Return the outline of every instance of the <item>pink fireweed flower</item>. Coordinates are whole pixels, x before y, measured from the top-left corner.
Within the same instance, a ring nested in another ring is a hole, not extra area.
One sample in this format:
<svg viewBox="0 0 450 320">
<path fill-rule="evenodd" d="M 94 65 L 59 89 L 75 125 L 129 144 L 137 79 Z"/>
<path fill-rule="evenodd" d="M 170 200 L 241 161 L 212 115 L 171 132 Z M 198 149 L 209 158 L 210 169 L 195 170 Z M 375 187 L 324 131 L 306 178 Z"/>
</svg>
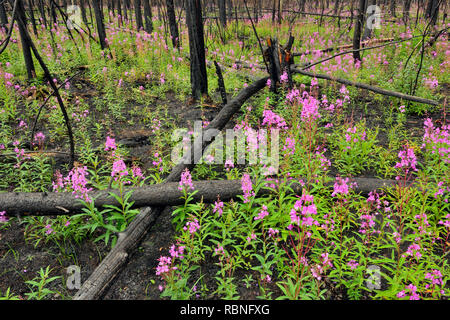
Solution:
<svg viewBox="0 0 450 320">
<path fill-rule="evenodd" d="M 76 198 L 82 197 L 85 201 L 90 202 L 90 197 L 89 199 L 88 193 L 93 189 L 86 187 L 88 183 L 87 177 L 89 174 L 86 166 L 81 167 L 75 167 L 71 170 L 66 178 L 64 178 L 65 184 L 71 187 L 73 191 L 72 194 L 74 194 Z"/>
<path fill-rule="evenodd" d="M 263 119 L 262 126 L 267 125 L 270 127 L 275 127 L 281 129 L 287 129 L 287 126 L 285 120 L 280 116 L 270 110 L 264 110 L 263 113 Z"/>
<path fill-rule="evenodd" d="M 360 264 L 358 263 L 354 260 L 350 260 L 347 264 L 350 268 L 352 270 L 356 269 L 356 267 Z"/>
<path fill-rule="evenodd" d="M 286 71 L 280 76 L 280 83 L 284 83 L 288 82 L 288 75 Z"/>
<path fill-rule="evenodd" d="M 224 255 L 224 250 L 223 245 L 222 247 L 219 243 L 217 247 L 217 248 L 214 249 L 215 253 L 215 255 Z"/>
<path fill-rule="evenodd" d="M 8 221 L 9 219 L 7 215 L 6 216 L 6 211 L 0 211 L 0 222 L 4 222 L 3 223 Z"/>
<path fill-rule="evenodd" d="M 187 222 L 185 227 L 183 227 L 184 232 L 185 231 L 189 230 L 189 233 L 192 234 L 196 233 L 200 228 L 200 227 L 199 223 L 197 219 L 195 219 L 192 221 Z"/>
<path fill-rule="evenodd" d="M 42 146 L 44 142 L 45 138 L 45 135 L 41 132 L 39 132 L 35 134 L 34 141 L 40 146 Z"/>
<path fill-rule="evenodd" d="M 190 173 L 188 169 L 186 168 L 181 174 L 181 179 L 179 183 L 178 189 L 181 191 L 189 189 L 194 190 L 194 187 L 192 182 L 192 178 Z"/>
<path fill-rule="evenodd" d="M 126 165 L 123 160 L 119 159 L 115 161 L 114 160 L 113 167 L 111 173 L 111 177 L 114 177 L 115 182 L 116 181 L 122 177 L 128 175 L 128 173 Z"/>
<path fill-rule="evenodd" d="M 108 136 L 107 136 L 105 144 L 105 146 L 104 150 L 107 151 L 112 150 L 116 150 L 116 148 L 117 148 L 115 143 L 115 139 Z"/>
<path fill-rule="evenodd" d="M 285 145 L 283 147 L 283 151 L 288 151 L 287 154 L 292 155 L 294 155 L 295 151 L 295 144 L 296 142 L 294 138 L 288 137 L 287 137 L 285 141 Z"/>
<path fill-rule="evenodd" d="M 317 99 L 312 96 L 308 95 L 306 98 L 301 100 L 302 105 L 301 118 L 303 122 L 306 122 L 313 121 L 321 117 L 321 116 L 318 111 L 319 109 L 320 103 Z"/>
<path fill-rule="evenodd" d="M 346 195 L 350 194 L 349 193 L 349 188 L 348 181 L 349 183 L 349 178 L 346 178 L 342 179 L 341 177 L 337 177 L 334 186 L 334 190 L 332 194 L 333 198 L 334 197 L 339 194 Z"/>
<path fill-rule="evenodd" d="M 51 225 L 49 224 L 48 223 L 45 227 L 46 231 L 44 232 L 48 235 L 54 232 L 54 230 L 53 230 Z"/>
<path fill-rule="evenodd" d="M 417 160 L 413 149 L 407 147 L 403 150 L 398 153 L 398 157 L 400 158 L 400 161 L 396 163 L 395 168 L 403 169 L 402 170 L 405 176 L 406 177 L 411 170 L 416 171 L 418 171 L 417 167 L 416 169 Z M 400 180 L 400 176 L 396 176 L 396 180 Z"/>
<path fill-rule="evenodd" d="M 254 219 L 255 220 L 262 220 L 267 216 L 269 215 L 267 206 L 263 205 L 262 204 L 262 209 Z"/>
<path fill-rule="evenodd" d="M 223 212 L 224 204 L 219 198 L 214 204 L 213 213 L 216 213 L 217 212 L 219 216 L 221 216 Z"/>
<path fill-rule="evenodd" d="M 311 195 L 303 194 L 301 198 L 295 202 L 294 207 L 290 212 L 291 223 L 299 226 L 302 225 L 310 226 L 314 225 L 318 226 L 319 222 L 312 217 L 317 214 L 317 209 L 314 203 L 314 197 Z"/>
<path fill-rule="evenodd" d="M 140 167 L 135 165 L 133 165 L 132 168 L 132 174 L 134 178 L 145 179 L 145 178 Z"/>
<path fill-rule="evenodd" d="M 269 237 L 275 237 L 275 234 L 276 236 L 279 232 L 279 230 L 277 229 L 269 228 L 268 233 L 269 233 Z"/>
<path fill-rule="evenodd" d="M 241 185 L 244 195 L 243 194 L 244 199 L 244 203 L 248 203 L 249 202 L 249 198 L 254 196 L 255 194 L 254 190 L 253 192 L 252 182 L 249 175 L 248 174 L 244 174 L 241 180 Z"/>
<path fill-rule="evenodd" d="M 416 257 L 414 258 L 419 259 L 423 256 L 422 255 L 420 252 L 421 248 L 420 245 L 416 244 L 411 244 L 413 245 L 410 245 L 405 253 L 405 254 L 402 255 L 402 257 Z"/>
<path fill-rule="evenodd" d="M 246 238 L 247 242 L 247 243 L 251 243 L 252 240 L 256 239 L 256 234 L 252 233 L 251 234 L 251 235 Z"/>
<path fill-rule="evenodd" d="M 154 153 L 154 156 L 156 160 L 152 162 L 153 166 L 154 166 L 161 172 L 163 171 L 163 167 L 162 164 L 163 160 L 162 159 L 159 155 L 159 153 Z"/>
<path fill-rule="evenodd" d="M 397 297 L 400 298 L 408 297 L 408 292 L 409 294 L 409 300 L 420 300 L 420 296 L 417 293 L 417 287 L 412 284 L 409 284 L 409 285 L 405 287 L 405 289 L 397 293 Z"/>
</svg>

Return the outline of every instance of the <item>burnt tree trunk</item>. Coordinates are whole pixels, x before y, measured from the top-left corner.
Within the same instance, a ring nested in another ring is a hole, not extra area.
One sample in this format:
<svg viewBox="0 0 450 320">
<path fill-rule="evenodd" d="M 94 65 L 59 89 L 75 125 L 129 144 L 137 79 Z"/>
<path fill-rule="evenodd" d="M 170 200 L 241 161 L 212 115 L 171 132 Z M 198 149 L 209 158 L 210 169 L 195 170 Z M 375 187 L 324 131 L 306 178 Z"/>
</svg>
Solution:
<svg viewBox="0 0 450 320">
<path fill-rule="evenodd" d="M 31 46 L 26 35 L 26 17 L 24 5 L 22 0 L 17 0 L 17 7 L 18 25 L 21 42 L 23 55 L 24 57 L 27 72 L 28 80 L 35 78 L 36 74 L 31 51 Z"/>
<path fill-rule="evenodd" d="M 353 43 L 353 50 L 359 50 L 360 48 L 361 33 L 362 27 L 364 20 L 364 12 L 366 5 L 366 1 L 368 0 L 359 0 L 359 5 L 358 14 L 357 14 L 354 28 Z M 360 51 L 354 51 L 353 54 L 354 61 L 361 61 Z"/>
<path fill-rule="evenodd" d="M 150 0 L 143 0 L 144 11 L 145 25 L 145 31 L 148 33 L 154 32 L 153 31 L 152 12 L 150 2 Z"/>
<path fill-rule="evenodd" d="M 7 28 L 8 22 L 7 16 L 3 0 L 1 3 L 0 1 L 0 26 L 5 29 L 6 33 L 8 32 L 8 26 Z"/>
<path fill-rule="evenodd" d="M 366 41 L 364 40 L 368 39 L 372 37 L 373 26 L 369 25 L 369 19 L 373 19 L 370 17 L 376 13 L 373 11 L 368 11 L 369 6 L 373 6 L 376 5 L 376 0 L 366 0 L 366 7 L 364 12 L 366 13 L 365 23 L 364 27 L 364 31 L 362 39 L 362 41 Z"/>
<path fill-rule="evenodd" d="M 226 0 L 218 0 L 219 12 L 219 18 L 222 25 L 223 26 L 225 27 L 227 23 L 226 10 Z"/>
<path fill-rule="evenodd" d="M 207 75 L 205 55 L 204 35 L 202 14 L 201 1 L 199 0 L 187 0 L 186 13 L 188 29 L 190 54 L 190 72 L 192 95 L 194 99 L 199 99 L 202 95 L 206 95 L 208 92 Z"/>
<path fill-rule="evenodd" d="M 114 0 L 118 2 L 116 4 L 118 16 L 118 23 L 120 27 L 122 24 L 122 11 L 121 0 Z"/>
<path fill-rule="evenodd" d="M 180 45 L 179 40 L 179 36 L 178 25 L 176 19 L 175 13 L 174 4 L 173 0 L 166 0 L 167 12 L 168 19 L 170 32 L 173 46 L 175 48 L 179 48 Z"/>
<path fill-rule="evenodd" d="M 411 0 L 404 0 L 403 15 L 403 21 L 405 25 L 408 23 L 409 19 L 410 8 L 411 4 Z"/>
<path fill-rule="evenodd" d="M 34 13 L 34 2 L 33 0 L 29 0 L 28 3 L 28 7 L 29 15 L 33 30 L 34 35 L 36 36 L 38 35 L 35 18 Z"/>
<path fill-rule="evenodd" d="M 134 2 L 135 10 L 136 26 L 138 31 L 142 29 L 143 28 L 143 24 L 141 6 L 141 0 L 135 0 Z"/>
<path fill-rule="evenodd" d="M 439 7 L 440 0 L 429 0 L 427 4 L 426 10 L 425 13 L 425 17 L 430 19 L 430 25 L 433 26 L 435 25 L 438 17 Z"/>
<path fill-rule="evenodd" d="M 103 20 L 103 17 L 100 5 L 100 0 L 93 0 L 93 5 L 96 23 L 97 25 L 97 31 L 99 39 L 99 42 L 101 46 L 102 50 L 103 50 L 107 47 L 106 40 L 106 35 L 105 28 Z"/>
<path fill-rule="evenodd" d="M 396 15 L 396 0 L 391 0 L 390 7 L 390 12 L 391 14 L 395 19 Z"/>
</svg>

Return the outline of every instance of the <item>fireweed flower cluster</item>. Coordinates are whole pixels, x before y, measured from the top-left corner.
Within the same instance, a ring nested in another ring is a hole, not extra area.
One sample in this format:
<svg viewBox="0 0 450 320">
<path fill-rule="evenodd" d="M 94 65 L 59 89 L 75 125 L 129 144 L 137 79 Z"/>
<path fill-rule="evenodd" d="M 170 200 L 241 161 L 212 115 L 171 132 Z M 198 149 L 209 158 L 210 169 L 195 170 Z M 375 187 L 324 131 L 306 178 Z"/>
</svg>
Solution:
<svg viewBox="0 0 450 320">
<path fill-rule="evenodd" d="M 214 204 L 213 213 L 218 213 L 219 217 L 223 214 L 224 203 L 218 199 Z"/>
<path fill-rule="evenodd" d="M 187 168 L 181 173 L 181 179 L 179 183 L 178 189 L 181 191 L 190 189 L 193 190 L 194 190 L 191 174 Z"/>
<path fill-rule="evenodd" d="M 405 289 L 397 293 L 397 297 L 400 298 L 410 297 L 409 298 L 409 300 L 420 300 L 420 297 L 417 292 L 417 287 L 412 284 L 409 284 L 409 285 L 405 287 Z"/>
<path fill-rule="evenodd" d="M 319 222 L 313 218 L 317 213 L 317 209 L 314 203 L 314 197 L 311 195 L 303 194 L 301 198 L 295 202 L 293 209 L 291 209 L 290 213 L 291 223 L 298 226 L 302 225 L 306 226 L 310 226 L 314 225 L 319 226 Z"/>
<path fill-rule="evenodd" d="M 267 216 L 269 215 L 268 208 L 267 206 L 263 205 L 262 204 L 262 208 L 261 210 L 255 218 L 254 216 L 254 220 L 262 220 Z"/>
<path fill-rule="evenodd" d="M 264 110 L 263 113 L 263 119 L 262 126 L 266 125 L 270 127 L 273 127 L 281 129 L 287 129 L 287 126 L 285 121 L 282 117 L 270 110 Z"/>
<path fill-rule="evenodd" d="M 74 194 L 76 198 L 81 198 L 89 203 L 91 200 L 87 194 L 93 189 L 87 187 L 88 183 L 87 177 L 89 174 L 86 166 L 78 166 L 73 168 L 64 179 L 62 175 L 58 170 L 55 173 L 56 180 L 52 182 L 53 191 L 57 192 L 65 190 L 72 190 L 72 194 Z"/>
<path fill-rule="evenodd" d="M 249 175 L 248 174 L 244 174 L 241 180 L 241 186 L 243 191 L 244 203 L 248 203 L 249 202 L 249 198 L 254 196 L 255 194 L 255 192 L 251 190 L 253 190 L 252 182 Z"/>
<path fill-rule="evenodd" d="M 442 159 L 443 163 L 450 164 L 450 125 L 444 125 L 439 128 L 434 126 L 433 121 L 429 118 L 427 118 L 424 123 L 424 128 L 425 132 L 423 138 L 422 149 L 426 149 L 427 153 L 433 158 Z"/>
<path fill-rule="evenodd" d="M 401 169 L 404 175 L 404 178 L 407 179 L 408 175 L 413 171 L 418 171 L 417 167 L 416 169 L 417 160 L 413 149 L 411 148 L 406 147 L 405 150 L 400 151 L 398 154 L 400 161 L 396 163 L 395 168 Z M 401 178 L 400 176 L 396 176 L 396 180 L 400 180 Z"/>
<path fill-rule="evenodd" d="M 161 256 L 158 260 L 158 265 L 156 268 L 156 275 L 160 276 L 162 280 L 167 282 L 172 281 L 174 277 L 173 272 L 178 269 L 175 265 L 176 260 L 184 260 L 184 255 L 183 257 L 185 246 L 181 246 L 177 247 L 174 245 L 172 245 L 169 251 L 170 256 Z M 163 287 L 159 288 L 163 290 Z"/>
<path fill-rule="evenodd" d="M 420 245 L 413 243 L 415 244 L 412 244 L 408 247 L 406 252 L 403 255 L 402 253 L 402 257 L 406 258 L 411 257 L 417 259 L 415 260 L 419 260 L 422 256 L 421 249 Z"/>
<path fill-rule="evenodd" d="M 320 264 L 317 264 L 310 269 L 311 273 L 312 273 L 313 277 L 320 281 L 322 279 L 322 275 L 325 274 L 326 270 L 330 267 L 331 268 L 334 266 L 328 256 L 328 253 L 322 253 L 321 255 L 321 259 Z"/>
<path fill-rule="evenodd" d="M 200 228 L 199 221 L 196 219 L 192 220 L 194 221 L 188 221 L 183 229 L 185 231 L 189 230 L 189 232 L 191 235 L 196 233 Z"/>
<path fill-rule="evenodd" d="M 7 214 L 6 216 L 6 211 L 0 211 L 0 222 L 7 222 L 9 220 Z"/>
</svg>

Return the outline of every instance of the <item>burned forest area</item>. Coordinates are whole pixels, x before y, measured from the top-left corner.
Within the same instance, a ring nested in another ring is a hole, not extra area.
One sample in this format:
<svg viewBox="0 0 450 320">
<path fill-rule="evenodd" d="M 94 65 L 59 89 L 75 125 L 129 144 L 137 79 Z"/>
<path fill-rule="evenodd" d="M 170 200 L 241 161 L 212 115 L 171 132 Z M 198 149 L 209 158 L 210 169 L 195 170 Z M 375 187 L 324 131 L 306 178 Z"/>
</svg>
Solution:
<svg viewBox="0 0 450 320">
<path fill-rule="evenodd" d="M 188 300 L 181 309 L 171 308 L 180 315 L 211 317 L 218 314 L 261 314 L 270 310 L 261 304 L 276 300 L 449 300 L 450 193 L 450 122 L 447 115 L 450 86 L 449 1 L 441 0 L 0 0 L 0 300 Z M 252 305 L 205 307 L 201 303 L 232 300 L 255 301 Z"/>
</svg>

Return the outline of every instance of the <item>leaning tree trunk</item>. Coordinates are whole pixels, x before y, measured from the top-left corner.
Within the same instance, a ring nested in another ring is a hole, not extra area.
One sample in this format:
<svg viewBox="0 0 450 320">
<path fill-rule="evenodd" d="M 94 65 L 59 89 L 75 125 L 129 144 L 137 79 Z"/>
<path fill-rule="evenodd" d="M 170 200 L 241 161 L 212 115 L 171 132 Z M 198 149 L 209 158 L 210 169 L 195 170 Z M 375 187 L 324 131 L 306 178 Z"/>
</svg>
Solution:
<svg viewBox="0 0 450 320">
<path fill-rule="evenodd" d="M 360 49 L 361 31 L 364 19 L 364 11 L 366 6 L 365 5 L 367 0 L 359 0 L 359 7 L 354 29 L 353 42 L 353 50 L 357 50 L 353 52 L 353 57 L 355 62 L 357 61 L 361 61 L 360 51 L 356 51 Z"/>
<path fill-rule="evenodd" d="M 106 34 L 100 4 L 100 0 L 93 0 L 93 5 L 96 23 L 97 25 L 97 30 L 99 38 L 99 40 L 102 50 L 103 50 L 107 47 L 106 40 Z"/>
<path fill-rule="evenodd" d="M 219 10 L 219 18 L 221 23 L 223 27 L 225 27 L 227 23 L 226 10 L 226 0 L 218 0 Z"/>
<path fill-rule="evenodd" d="M 26 18 L 25 9 L 22 0 L 17 0 L 17 14 L 19 18 L 18 21 L 18 25 L 21 42 L 23 55 L 24 57 L 27 72 L 28 80 L 35 78 L 36 74 L 31 51 L 31 46 L 26 35 Z"/>
<path fill-rule="evenodd" d="M 135 0 L 134 2 L 135 10 L 136 26 L 138 31 L 142 29 L 143 28 L 143 24 L 141 8 L 141 0 Z"/>
<path fill-rule="evenodd" d="M 190 59 L 190 72 L 192 95 L 194 99 L 199 99 L 202 95 L 206 95 L 208 92 L 207 77 L 205 54 L 204 35 L 202 13 L 201 2 L 200 0 L 187 0 L 186 13 L 189 37 Z"/>
<path fill-rule="evenodd" d="M 145 26 L 145 30 L 147 33 L 151 33 L 153 30 L 152 13 L 151 9 L 150 0 L 143 0 L 144 10 Z"/>
<path fill-rule="evenodd" d="M 180 45 L 179 40 L 179 36 L 178 25 L 176 19 L 175 13 L 174 4 L 173 0 L 166 0 L 167 12 L 168 19 L 170 32 L 173 46 L 175 48 L 179 48 Z"/>
</svg>

